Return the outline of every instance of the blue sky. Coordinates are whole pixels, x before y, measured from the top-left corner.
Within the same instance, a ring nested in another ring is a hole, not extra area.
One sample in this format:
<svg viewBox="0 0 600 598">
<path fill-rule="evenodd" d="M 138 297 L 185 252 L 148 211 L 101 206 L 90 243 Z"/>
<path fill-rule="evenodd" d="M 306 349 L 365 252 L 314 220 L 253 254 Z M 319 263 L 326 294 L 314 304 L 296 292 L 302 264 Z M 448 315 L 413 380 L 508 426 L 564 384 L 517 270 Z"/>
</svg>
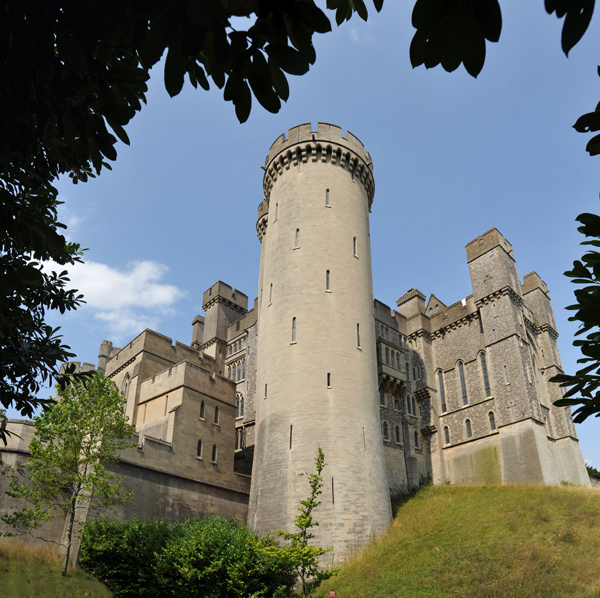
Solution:
<svg viewBox="0 0 600 598">
<path fill-rule="evenodd" d="M 255 231 L 257 208 L 263 197 L 261 166 L 273 140 L 298 123 L 324 121 L 338 124 L 361 138 L 374 160 L 376 189 L 371 220 L 371 233 L 375 297 L 391 306 L 412 286 L 449 304 L 471 294 L 464 245 L 480 234 L 496 226 L 513 245 L 520 277 L 535 269 L 549 286 L 560 335 L 558 340 L 566 372 L 575 370 L 578 353 L 571 345 L 576 328 L 563 308 L 573 302 L 573 285 L 562 275 L 582 253 L 574 217 L 584 211 L 599 213 L 600 158 L 590 158 L 585 151 L 586 137 L 571 129 L 578 116 L 593 109 L 600 98 L 600 80 L 596 74 L 598 50 L 598 17 L 568 60 L 560 49 L 561 22 L 545 13 L 542 3 L 502 2 L 504 26 L 499 44 L 489 44 L 485 67 L 476 81 L 461 68 L 454 73 L 410 67 L 408 49 L 414 31 L 409 20 L 413 3 L 386 2 L 381 14 L 372 13 L 367 24 L 357 18 L 316 39 L 317 62 L 304 77 L 290 77 L 291 97 L 277 116 L 266 112 L 255 102 L 249 121 L 241 126 L 218 88 L 206 93 L 187 85 L 178 97 L 169 99 L 162 81 L 162 64 L 153 70 L 147 105 L 128 127 L 131 147 L 120 145 L 113 170 L 86 184 L 72 185 L 68 179 L 58 182 L 69 237 L 87 247 L 85 266 L 72 273 L 73 285 L 85 292 L 89 304 L 72 314 L 51 316 L 50 323 L 61 326 L 65 340 L 82 360 L 95 362 L 100 342 L 106 337 L 120 347 L 147 326 L 184 343 L 191 342 L 191 320 L 202 311 L 202 293 L 219 278 L 248 294 L 251 302 L 256 295 L 260 247 Z M 597 419 L 577 427 L 585 459 L 600 468 L 600 427 Z"/>
</svg>

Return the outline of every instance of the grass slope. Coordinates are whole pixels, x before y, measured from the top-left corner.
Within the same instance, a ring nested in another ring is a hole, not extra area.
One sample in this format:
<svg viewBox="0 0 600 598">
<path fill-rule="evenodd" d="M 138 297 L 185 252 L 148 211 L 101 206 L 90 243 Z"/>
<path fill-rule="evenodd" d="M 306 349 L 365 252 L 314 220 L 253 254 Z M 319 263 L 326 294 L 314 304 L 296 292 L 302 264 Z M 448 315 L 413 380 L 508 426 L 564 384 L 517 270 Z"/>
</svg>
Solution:
<svg viewBox="0 0 600 598">
<path fill-rule="evenodd" d="M 106 587 L 77 567 L 70 567 L 66 578 L 61 577 L 62 565 L 62 559 L 58 557 L 53 547 L 31 547 L 23 543 L 0 540 L 0 598 L 45 598 L 68 597 L 96 597 L 101 598 L 113 596 Z"/>
<path fill-rule="evenodd" d="M 336 590 L 338 598 L 423 598 L 428 597 L 477 598 L 583 598 L 600 596 L 600 490 L 575 487 L 504 486 L 500 487 L 431 486 L 422 489 L 413 497 L 397 505 L 395 518 L 389 532 L 342 569 L 339 574 L 326 582 L 312 595 L 316 598 L 328 596 L 328 590 Z"/>
</svg>

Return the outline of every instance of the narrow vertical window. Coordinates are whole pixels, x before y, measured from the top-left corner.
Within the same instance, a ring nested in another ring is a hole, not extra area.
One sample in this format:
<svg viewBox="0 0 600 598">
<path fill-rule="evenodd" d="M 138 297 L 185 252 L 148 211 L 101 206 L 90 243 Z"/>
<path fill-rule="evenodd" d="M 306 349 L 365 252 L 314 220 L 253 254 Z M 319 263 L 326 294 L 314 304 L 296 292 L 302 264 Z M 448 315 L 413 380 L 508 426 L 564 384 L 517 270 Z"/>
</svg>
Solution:
<svg viewBox="0 0 600 598">
<path fill-rule="evenodd" d="M 485 396 L 486 398 L 492 396 L 488 373 L 486 357 L 485 353 L 480 353 L 480 363 L 481 367 L 484 386 Z"/>
<path fill-rule="evenodd" d="M 410 381 L 410 373 L 409 362 L 407 361 L 405 365 L 406 365 L 406 368 L 407 380 Z"/>
<path fill-rule="evenodd" d="M 332 486 L 332 502 L 334 505 L 335 501 L 334 482 L 334 480 L 333 476 L 331 480 Z"/>
<path fill-rule="evenodd" d="M 412 399 L 412 403 L 413 415 L 417 416 L 417 410 L 416 401 L 413 395 Z"/>
<path fill-rule="evenodd" d="M 239 447 L 239 430 L 236 429 L 235 434 L 235 441 L 234 450 L 237 451 Z"/>
<path fill-rule="evenodd" d="M 331 374 L 329 373 L 327 373 L 327 387 L 330 388 L 331 386 Z"/>
<path fill-rule="evenodd" d="M 238 362 L 237 367 L 237 381 L 240 381 L 241 377 L 241 362 Z"/>
<path fill-rule="evenodd" d="M 415 429 L 414 434 L 414 440 L 415 448 L 419 448 L 419 438 L 418 433 Z"/>
<path fill-rule="evenodd" d="M 359 347 L 359 349 L 361 345 L 360 342 L 360 326 L 358 322 L 357 324 L 357 347 Z"/>
<path fill-rule="evenodd" d="M 202 401 L 200 407 L 200 419 L 204 419 L 205 417 L 205 403 L 206 402 Z"/>
<path fill-rule="evenodd" d="M 387 422 L 384 422 L 383 425 L 383 436 L 384 440 L 388 440 L 388 426 Z"/>
<path fill-rule="evenodd" d="M 265 383 L 264 392 L 264 397 L 266 400 L 267 396 L 267 383 Z"/>
<path fill-rule="evenodd" d="M 386 365 L 390 365 L 390 357 L 389 348 L 386 347 L 385 350 L 385 355 Z"/>
<path fill-rule="evenodd" d="M 471 422 L 468 418 L 465 422 L 466 434 L 467 438 L 471 438 L 472 436 L 472 431 Z"/>
<path fill-rule="evenodd" d="M 355 236 L 353 239 L 353 253 L 356 257 L 357 253 L 357 241 Z"/>
<path fill-rule="evenodd" d="M 273 289 L 273 285 L 271 282 L 270 287 L 269 300 L 269 304 L 273 303 L 272 302 Z"/>
<path fill-rule="evenodd" d="M 396 411 L 400 411 L 400 400 L 399 395 L 397 390 L 394 394 L 394 408 Z"/>
<path fill-rule="evenodd" d="M 383 386 L 381 388 L 380 386 L 379 395 L 380 405 L 384 406 L 385 404 L 385 394 Z"/>
<path fill-rule="evenodd" d="M 400 353 L 396 353 L 396 366 L 398 370 L 401 370 L 400 355 Z"/>
<path fill-rule="evenodd" d="M 243 416 L 244 414 L 244 399 L 242 396 L 240 399 L 240 416 Z"/>
<path fill-rule="evenodd" d="M 450 444 L 450 437 L 449 430 L 448 426 L 445 426 L 444 429 L 444 438 L 445 444 Z"/>
<path fill-rule="evenodd" d="M 463 362 L 459 362 L 458 365 L 460 382 L 462 398 L 463 405 L 468 405 L 468 399 L 466 383 L 464 370 L 464 366 Z"/>
<path fill-rule="evenodd" d="M 389 328 L 386 327 L 385 330 L 385 337 L 388 341 L 389 339 Z"/>
<path fill-rule="evenodd" d="M 300 235 L 300 230 L 298 229 L 296 229 L 295 242 L 295 247 L 299 247 Z"/>
<path fill-rule="evenodd" d="M 275 216 L 274 220 L 276 221 L 278 217 L 278 203 L 276 203 L 275 208 Z"/>
<path fill-rule="evenodd" d="M 240 395 L 236 396 L 236 418 L 240 416 L 239 407 L 240 409 L 240 401 L 239 396 Z"/>
<path fill-rule="evenodd" d="M 227 374 L 227 378 L 230 379 L 231 377 L 231 366 L 228 366 Z"/>
<path fill-rule="evenodd" d="M 202 457 L 202 440 L 198 440 L 197 447 L 197 457 L 200 458 Z"/>
<path fill-rule="evenodd" d="M 328 188 L 326 191 L 326 201 L 325 205 L 328 206 L 330 206 L 330 191 Z"/>
<path fill-rule="evenodd" d="M 292 321 L 292 342 L 295 342 L 296 340 L 296 317 L 294 317 Z"/>
<path fill-rule="evenodd" d="M 299 160 L 299 172 L 302 172 L 302 168 L 303 164 L 302 160 Z"/>
<path fill-rule="evenodd" d="M 395 439 L 396 443 L 400 444 L 401 443 L 400 436 L 400 428 L 397 424 L 395 427 Z"/>
<path fill-rule="evenodd" d="M 293 426 L 291 425 L 290 424 L 289 442 L 289 448 L 291 451 L 292 447 L 292 442 Z"/>
<path fill-rule="evenodd" d="M 242 362 L 242 380 L 246 379 L 245 378 L 245 371 L 246 369 L 245 358 Z"/>
<path fill-rule="evenodd" d="M 508 384 L 509 384 L 509 377 L 507 367 L 508 366 L 504 365 L 504 369 L 505 383 Z"/>
<path fill-rule="evenodd" d="M 212 450 L 212 462 L 215 463 L 217 462 L 217 446 L 218 445 L 214 444 Z"/>
<path fill-rule="evenodd" d="M 217 424 L 219 423 L 219 407 L 217 406 L 215 407 L 214 418 L 214 423 Z"/>
<path fill-rule="evenodd" d="M 490 429 L 492 431 L 496 430 L 495 416 L 493 412 L 489 412 L 488 414 Z"/>
<path fill-rule="evenodd" d="M 328 269 L 326 272 L 326 290 L 329 291 L 330 289 L 330 272 Z"/>
<path fill-rule="evenodd" d="M 441 412 L 447 412 L 446 402 L 444 382 L 443 373 L 440 369 L 438 372 L 438 382 L 440 394 Z"/>
</svg>

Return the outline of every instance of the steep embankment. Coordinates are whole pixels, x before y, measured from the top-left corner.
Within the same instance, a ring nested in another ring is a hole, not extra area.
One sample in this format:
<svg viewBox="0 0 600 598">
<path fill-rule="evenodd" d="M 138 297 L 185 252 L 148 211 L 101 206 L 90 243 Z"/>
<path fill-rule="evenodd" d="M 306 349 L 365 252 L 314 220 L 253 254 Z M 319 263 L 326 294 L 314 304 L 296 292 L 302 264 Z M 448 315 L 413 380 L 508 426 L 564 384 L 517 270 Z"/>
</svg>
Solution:
<svg viewBox="0 0 600 598">
<path fill-rule="evenodd" d="M 415 598 L 428 597 L 483 598 L 507 597 L 522 598 L 579 598 L 600 596 L 600 490 L 574 487 L 541 487 L 533 486 L 477 487 L 437 486 L 423 489 L 414 497 L 397 506 L 396 517 L 388 533 L 350 563 L 335 577 L 323 584 L 314 597 L 328 596 L 328 590 L 336 590 L 338 598 Z"/>
</svg>

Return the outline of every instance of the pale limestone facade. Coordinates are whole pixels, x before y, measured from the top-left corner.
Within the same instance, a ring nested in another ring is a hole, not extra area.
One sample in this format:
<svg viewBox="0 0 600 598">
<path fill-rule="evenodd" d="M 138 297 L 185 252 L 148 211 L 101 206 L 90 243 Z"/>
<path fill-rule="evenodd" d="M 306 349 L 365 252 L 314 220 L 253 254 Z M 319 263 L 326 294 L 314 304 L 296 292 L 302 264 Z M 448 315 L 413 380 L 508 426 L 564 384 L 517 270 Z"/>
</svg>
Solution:
<svg viewBox="0 0 600 598">
<path fill-rule="evenodd" d="M 562 392 L 547 380 L 562 370 L 556 340 L 558 335 L 547 287 L 534 271 L 520 282 L 511 244 L 494 228 L 466 245 L 473 293 L 451 305 L 412 288 L 399 299 L 395 311 L 372 297 L 369 216 L 374 194 L 373 164 L 359 139 L 335 126 L 320 122 L 315 132 L 306 123 L 277 138 L 264 163 L 264 200 L 260 203 L 256 228 L 261 245 L 258 297 L 248 312 L 248 296 L 219 280 L 203 294 L 204 316 L 195 316 L 189 347 L 147 329 L 121 350 L 103 341 L 97 366 L 125 392 L 127 414 L 136 427 L 137 448 L 124 452 L 119 469 L 136 498 L 129 506 L 112 508 L 108 515 L 118 518 L 161 516 L 174 521 L 193 512 L 233 515 L 258 530 L 289 529 L 300 499 L 308 495 L 308 483 L 296 474 L 312 470 L 317 444 L 324 448 L 326 464 L 317 542 L 334 548 L 337 562 L 386 528 L 391 516 L 389 496 L 417 485 L 424 478 L 459 484 L 560 483 L 590 485 L 570 411 L 552 406 Z M 25 439 L 0 450 L 4 465 L 26 458 L 31 425 L 14 419 L 8 424 Z M 0 509 L 10 506 L 2 494 Z M 93 504 L 88 517 L 100 512 Z"/>
</svg>

